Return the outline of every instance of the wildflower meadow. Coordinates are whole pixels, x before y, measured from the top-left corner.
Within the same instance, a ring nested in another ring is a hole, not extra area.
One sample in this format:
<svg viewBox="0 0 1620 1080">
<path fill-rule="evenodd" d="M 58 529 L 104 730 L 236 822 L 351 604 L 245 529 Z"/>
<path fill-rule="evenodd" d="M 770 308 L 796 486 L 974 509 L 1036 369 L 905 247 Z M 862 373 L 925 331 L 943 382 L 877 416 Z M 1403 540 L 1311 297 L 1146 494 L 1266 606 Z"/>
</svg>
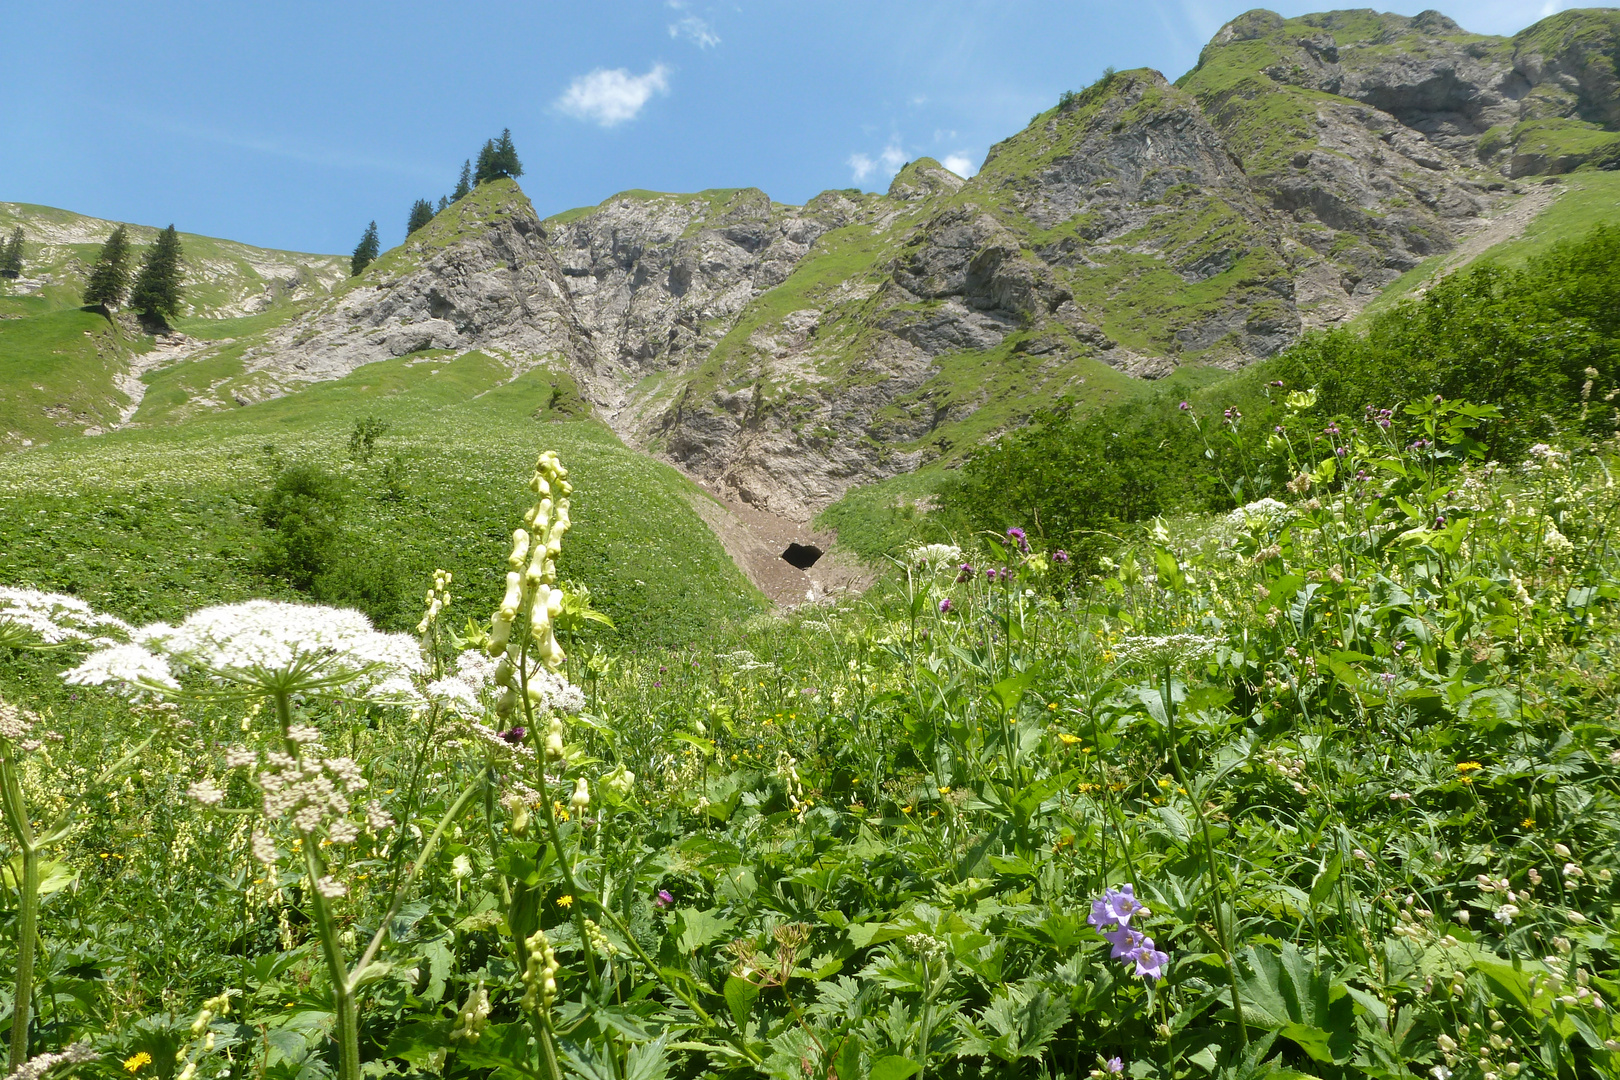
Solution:
<svg viewBox="0 0 1620 1080">
<path fill-rule="evenodd" d="M 4 942 L 11 1075 L 33 1079 L 53 1070 L 164 1080 L 489 1076 L 597 1080 L 764 1076 L 795 1080 L 991 1077 L 1360 1077 L 1459 1080 L 1620 1075 L 1617 967 L 1617 512 L 1612 443 L 1537 444 L 1513 467 L 1489 461 L 1477 433 L 1498 417 L 1491 407 L 1430 399 L 1337 421 L 1296 444 L 1284 424 L 1272 447 L 1288 483 L 1228 513 L 1156 521 L 1093 545 L 1085 563 L 1021 527 L 909 547 L 864 598 L 737 621 L 699 642 L 634 651 L 605 644 L 606 617 L 566 586 L 573 485 L 555 453 L 540 454 L 511 537 L 503 595 L 464 594 L 450 571 L 426 580 L 415 632 L 382 632 L 358 612 L 279 599 L 202 604 L 181 620 L 136 625 L 74 597 L 17 585 L 0 590 L 0 792 L 9 867 Z M 1230 415 L 1196 424 L 1214 440 L 1242 430 Z M 1296 390 L 1285 407 L 1304 426 L 1315 397 Z"/>
</svg>

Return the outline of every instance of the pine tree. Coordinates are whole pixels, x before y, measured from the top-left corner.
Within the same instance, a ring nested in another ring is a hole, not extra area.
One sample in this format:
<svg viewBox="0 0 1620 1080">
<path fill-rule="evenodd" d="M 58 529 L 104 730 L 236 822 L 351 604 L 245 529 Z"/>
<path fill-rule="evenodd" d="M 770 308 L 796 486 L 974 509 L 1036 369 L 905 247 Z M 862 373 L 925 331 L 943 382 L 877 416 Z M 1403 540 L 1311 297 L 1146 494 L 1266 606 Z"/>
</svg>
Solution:
<svg viewBox="0 0 1620 1080">
<path fill-rule="evenodd" d="M 380 255 L 380 245 L 376 222 L 372 221 L 368 226 L 351 259 L 351 275 L 357 276 Z"/>
<path fill-rule="evenodd" d="M 14 230 L 6 244 L 0 247 L 0 277 L 15 279 L 21 276 L 23 266 L 22 259 L 23 231 L 19 225 Z"/>
<path fill-rule="evenodd" d="M 518 178 L 524 173 L 511 138 L 509 129 L 504 129 L 495 146 L 494 167 L 493 172 L 498 177 Z"/>
<path fill-rule="evenodd" d="M 478 155 L 473 180 L 475 186 L 483 184 L 497 177 L 493 172 L 496 152 L 495 141 L 492 139 L 485 142 Z"/>
<path fill-rule="evenodd" d="M 408 218 L 407 235 L 413 233 L 429 222 L 436 215 L 432 204 L 424 199 L 419 199 L 413 204 Z"/>
<path fill-rule="evenodd" d="M 125 227 L 120 224 L 103 244 L 88 279 L 83 298 L 85 306 L 99 306 L 109 309 L 122 303 L 130 285 L 129 246 Z"/>
<path fill-rule="evenodd" d="M 448 196 L 441 195 L 435 210 L 435 215 L 444 211 L 449 206 L 451 201 Z"/>
<path fill-rule="evenodd" d="M 157 239 L 146 255 L 131 292 L 130 303 L 132 307 L 148 317 L 166 322 L 178 314 L 181 302 L 182 254 L 179 236 L 172 224 L 159 234 Z"/>
<path fill-rule="evenodd" d="M 472 188 L 472 174 L 470 158 L 464 162 L 456 187 L 450 197 L 452 202 L 457 201 L 469 194 Z"/>
</svg>

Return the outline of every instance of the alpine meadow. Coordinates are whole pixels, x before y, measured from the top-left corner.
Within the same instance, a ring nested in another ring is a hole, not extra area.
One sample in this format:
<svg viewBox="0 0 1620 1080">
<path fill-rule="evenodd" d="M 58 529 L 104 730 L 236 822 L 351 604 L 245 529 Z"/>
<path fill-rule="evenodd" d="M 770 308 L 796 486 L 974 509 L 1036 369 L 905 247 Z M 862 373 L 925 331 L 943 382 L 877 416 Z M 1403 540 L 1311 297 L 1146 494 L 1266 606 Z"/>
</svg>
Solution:
<svg viewBox="0 0 1620 1080">
<path fill-rule="evenodd" d="M 1473 34 L 1444 14 L 1246 12 L 1222 26 L 1184 76 L 1107 68 L 994 145 L 971 178 L 927 156 L 896 163 L 886 192 L 837 188 L 790 206 L 751 186 L 676 193 L 635 189 L 542 218 L 510 128 L 464 159 L 455 185 L 358 217 L 352 254 L 286 252 L 177 230 L 101 219 L 35 204 L 0 202 L 0 1006 L 10 1080 L 1082 1080 L 1571 1080 L 1620 1074 L 1620 8 L 1555 12 L 1510 37 Z M 590 75 L 646 101 L 666 91 L 662 67 Z"/>
</svg>

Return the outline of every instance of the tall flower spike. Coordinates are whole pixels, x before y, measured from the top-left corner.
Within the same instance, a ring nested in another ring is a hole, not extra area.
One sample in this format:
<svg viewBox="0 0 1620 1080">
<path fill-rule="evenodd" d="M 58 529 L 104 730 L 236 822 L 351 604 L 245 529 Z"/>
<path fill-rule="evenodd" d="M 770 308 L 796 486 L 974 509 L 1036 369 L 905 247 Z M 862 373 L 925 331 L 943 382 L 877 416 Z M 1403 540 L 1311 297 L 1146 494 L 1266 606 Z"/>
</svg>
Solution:
<svg viewBox="0 0 1620 1080">
<path fill-rule="evenodd" d="M 554 619 L 562 610 L 563 595 L 557 584 L 555 561 L 560 554 L 563 536 L 571 526 L 568 496 L 573 489 L 566 479 L 567 472 L 552 450 L 540 454 L 529 486 L 537 501 L 524 515 L 525 528 L 514 531 L 506 593 L 498 610 L 491 616 L 491 633 L 486 647 L 490 656 L 499 656 L 510 648 L 511 627 L 520 612 L 528 614 L 530 640 L 534 647 L 534 655 L 550 671 L 561 669 L 564 654 L 554 635 Z"/>
</svg>

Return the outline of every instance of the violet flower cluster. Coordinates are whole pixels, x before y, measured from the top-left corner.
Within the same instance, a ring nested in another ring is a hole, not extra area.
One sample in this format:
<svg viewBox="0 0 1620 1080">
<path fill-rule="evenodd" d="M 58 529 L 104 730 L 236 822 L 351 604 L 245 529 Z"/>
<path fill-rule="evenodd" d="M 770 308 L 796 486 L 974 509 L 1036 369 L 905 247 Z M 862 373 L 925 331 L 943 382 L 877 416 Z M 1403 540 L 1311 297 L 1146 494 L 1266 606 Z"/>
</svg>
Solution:
<svg viewBox="0 0 1620 1080">
<path fill-rule="evenodd" d="M 1127 883 L 1119 889 L 1106 889 L 1102 897 L 1093 901 L 1091 913 L 1087 920 L 1111 945 L 1111 958 L 1134 966 L 1134 973 L 1137 977 L 1156 979 L 1162 978 L 1168 959 L 1167 954 L 1156 949 L 1153 940 L 1130 926 L 1131 920 L 1146 918 L 1151 912 L 1135 898 L 1133 884 Z"/>
</svg>

